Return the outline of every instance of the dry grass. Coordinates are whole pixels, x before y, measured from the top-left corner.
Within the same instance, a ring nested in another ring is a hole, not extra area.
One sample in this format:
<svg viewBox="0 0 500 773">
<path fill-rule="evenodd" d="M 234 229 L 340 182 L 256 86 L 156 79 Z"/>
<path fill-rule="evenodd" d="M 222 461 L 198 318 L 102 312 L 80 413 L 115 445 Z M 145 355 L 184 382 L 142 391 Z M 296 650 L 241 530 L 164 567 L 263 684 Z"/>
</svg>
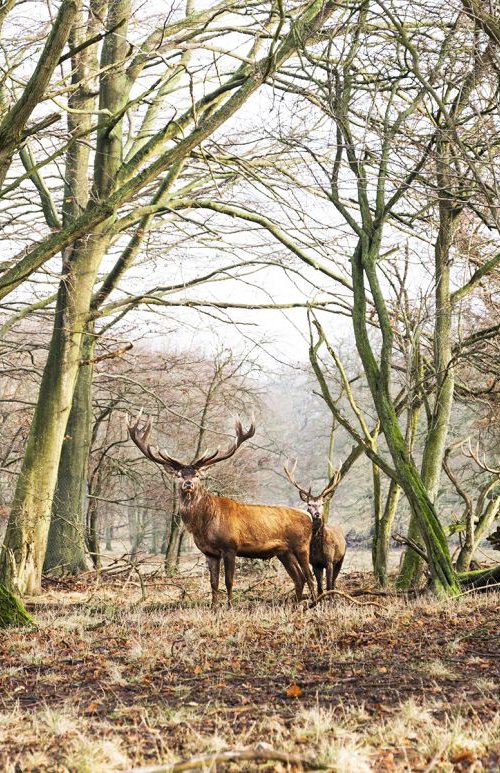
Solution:
<svg viewBox="0 0 500 773">
<path fill-rule="evenodd" d="M 239 588 L 253 588 L 248 593 L 240 592 L 234 612 L 222 608 L 215 616 L 207 607 L 207 577 L 195 575 L 162 582 L 149 589 L 146 603 L 140 603 L 140 593 L 129 584 L 125 597 L 118 587 L 91 583 L 63 591 L 50 590 L 34 608 L 38 629 L 3 633 L 0 639 L 0 766 L 4 771 L 116 771 L 264 742 L 276 748 L 315 758 L 332 771 L 359 773 L 367 771 L 457 770 L 464 771 L 497 770 L 499 766 L 498 661 L 498 595 L 467 596 L 454 602 L 388 600 L 383 609 L 353 606 L 339 599 L 310 610 L 288 604 L 282 594 L 289 584 L 271 569 L 261 576 L 239 578 Z M 226 763 L 217 770 L 257 770 L 257 765 Z M 365 578 L 344 576 L 341 586 L 346 592 Z M 264 763 L 258 770 L 285 770 L 282 764 Z"/>
</svg>

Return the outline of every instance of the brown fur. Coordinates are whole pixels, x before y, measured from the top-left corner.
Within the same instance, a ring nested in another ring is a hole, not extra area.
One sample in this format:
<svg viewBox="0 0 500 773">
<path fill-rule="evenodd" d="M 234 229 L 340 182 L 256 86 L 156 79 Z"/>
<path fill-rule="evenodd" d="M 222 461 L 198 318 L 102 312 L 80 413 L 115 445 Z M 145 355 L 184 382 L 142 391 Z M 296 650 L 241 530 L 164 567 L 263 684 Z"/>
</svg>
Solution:
<svg viewBox="0 0 500 773">
<path fill-rule="evenodd" d="M 294 582 L 297 598 L 301 599 L 304 585 L 307 581 L 312 598 L 315 598 L 314 582 L 309 565 L 309 548 L 312 532 L 311 518 L 301 511 L 290 508 L 261 505 L 247 505 L 228 498 L 214 496 L 205 489 L 201 481 L 208 467 L 232 457 L 240 445 L 255 434 L 255 420 L 251 422 L 249 429 L 245 431 L 239 419 L 235 423 L 236 439 L 224 452 L 218 449 L 213 453 L 205 453 L 190 464 L 186 464 L 152 447 L 149 441 L 152 424 L 151 418 L 142 420 L 142 410 L 135 422 L 127 421 L 130 437 L 145 456 L 178 477 L 179 483 L 180 513 L 185 526 L 193 535 L 195 544 L 205 555 L 209 566 L 213 607 L 217 604 L 221 560 L 224 561 L 225 578 L 229 607 L 232 603 L 232 592 L 236 556 L 265 559 L 277 556 Z"/>
<path fill-rule="evenodd" d="M 346 544 L 342 531 L 339 526 L 327 526 L 324 521 L 323 512 L 324 505 L 333 495 L 341 479 L 341 469 L 334 470 L 329 482 L 320 494 L 316 496 L 312 494 L 312 486 L 307 490 L 300 485 L 294 477 L 296 461 L 292 467 L 285 465 L 284 470 L 288 479 L 297 489 L 301 498 L 307 505 L 307 510 L 312 519 L 313 529 L 310 550 L 310 560 L 317 582 L 318 595 L 323 593 L 322 581 L 323 572 L 326 568 L 327 584 L 327 590 L 333 590 L 345 556 Z"/>
<path fill-rule="evenodd" d="M 297 599 L 301 599 L 306 580 L 313 598 L 315 594 L 312 575 L 309 568 L 309 548 L 312 532 L 311 518 L 301 510 L 287 507 L 249 504 L 244 504 L 228 498 L 215 496 L 209 493 L 195 475 L 192 479 L 193 488 L 187 492 L 180 486 L 180 514 L 187 529 L 192 533 L 196 545 L 207 558 L 210 571 L 212 592 L 212 605 L 217 605 L 220 561 L 224 560 L 225 576 L 229 605 L 231 605 L 235 557 L 266 559 L 277 556 L 294 582 Z"/>
<path fill-rule="evenodd" d="M 310 551 L 310 560 L 317 582 L 317 591 L 320 596 L 323 592 L 323 571 L 326 570 L 327 590 L 333 590 L 345 556 L 346 548 L 346 542 L 341 529 L 338 525 L 327 526 L 322 517 L 313 519 L 313 532 Z"/>
</svg>

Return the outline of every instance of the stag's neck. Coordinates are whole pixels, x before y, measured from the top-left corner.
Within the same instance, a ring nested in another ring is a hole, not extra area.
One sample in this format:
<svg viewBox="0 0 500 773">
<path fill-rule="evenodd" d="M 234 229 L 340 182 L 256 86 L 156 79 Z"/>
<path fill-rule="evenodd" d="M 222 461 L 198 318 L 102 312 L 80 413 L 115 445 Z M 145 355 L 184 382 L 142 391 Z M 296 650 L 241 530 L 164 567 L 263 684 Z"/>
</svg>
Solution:
<svg viewBox="0 0 500 773">
<path fill-rule="evenodd" d="M 323 541 L 324 536 L 325 524 L 323 518 L 314 518 L 312 525 L 312 532 L 311 545 L 321 545 Z"/>
<path fill-rule="evenodd" d="M 205 524 L 214 517 L 216 510 L 216 498 L 202 487 L 198 487 L 195 491 L 186 493 L 179 489 L 179 510 L 182 520 L 189 531 L 196 533 L 197 529 Z"/>
</svg>

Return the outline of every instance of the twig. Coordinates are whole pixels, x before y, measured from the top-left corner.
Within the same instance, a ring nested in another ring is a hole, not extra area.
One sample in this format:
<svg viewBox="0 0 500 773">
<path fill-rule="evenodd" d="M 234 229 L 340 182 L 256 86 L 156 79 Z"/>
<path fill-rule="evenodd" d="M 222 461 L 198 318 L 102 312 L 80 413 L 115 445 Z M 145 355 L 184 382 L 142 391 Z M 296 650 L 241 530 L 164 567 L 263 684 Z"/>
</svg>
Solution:
<svg viewBox="0 0 500 773">
<path fill-rule="evenodd" d="M 210 768 L 220 762 L 244 760 L 263 761 L 280 761 L 299 766 L 307 770 L 327 770 L 328 766 L 309 759 L 278 750 L 256 747 L 255 749 L 233 750 L 200 756 L 176 763 L 142 767 L 129 769 L 126 773 L 179 773 L 183 771 L 201 768 L 205 769 L 209 764 Z"/>
<path fill-rule="evenodd" d="M 309 608 L 314 608 L 320 601 L 329 596 L 333 595 L 337 595 L 357 605 L 362 606 L 374 606 L 385 610 L 385 606 L 377 602 L 373 601 L 359 601 L 352 596 L 344 592 L 335 589 L 326 591 L 320 595 L 317 599 L 309 604 Z"/>
<path fill-rule="evenodd" d="M 414 541 L 399 534 L 395 534 L 393 537 L 393 541 L 397 543 L 406 545 L 416 553 L 428 564 L 429 560 L 427 555 L 423 549 Z"/>
</svg>

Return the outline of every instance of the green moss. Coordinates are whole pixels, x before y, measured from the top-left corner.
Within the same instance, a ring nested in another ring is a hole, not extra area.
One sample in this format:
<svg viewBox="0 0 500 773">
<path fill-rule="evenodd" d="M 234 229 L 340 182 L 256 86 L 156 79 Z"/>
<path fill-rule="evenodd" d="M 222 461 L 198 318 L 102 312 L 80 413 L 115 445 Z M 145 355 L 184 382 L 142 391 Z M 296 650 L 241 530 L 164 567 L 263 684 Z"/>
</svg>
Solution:
<svg viewBox="0 0 500 773">
<path fill-rule="evenodd" d="M 0 585 L 0 628 L 4 628 L 12 626 L 20 627 L 21 626 L 33 624 L 33 619 L 26 610 L 20 599 L 10 592 L 4 586 Z"/>
</svg>

